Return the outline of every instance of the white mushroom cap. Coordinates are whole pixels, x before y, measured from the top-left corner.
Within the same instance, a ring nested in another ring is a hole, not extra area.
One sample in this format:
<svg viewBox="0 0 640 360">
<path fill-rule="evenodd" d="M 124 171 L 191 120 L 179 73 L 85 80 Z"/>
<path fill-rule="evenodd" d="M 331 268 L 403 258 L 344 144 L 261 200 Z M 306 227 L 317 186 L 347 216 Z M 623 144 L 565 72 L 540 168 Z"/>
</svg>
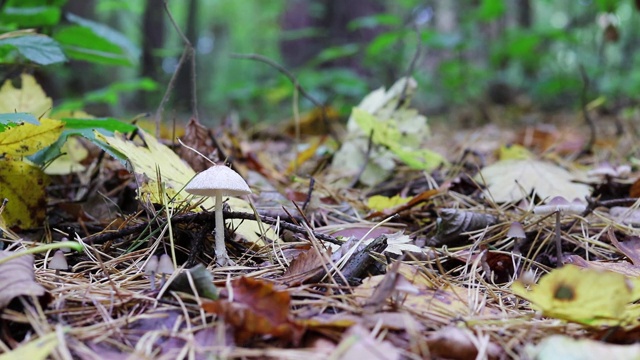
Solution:
<svg viewBox="0 0 640 360">
<path fill-rule="evenodd" d="M 148 261 L 144 269 L 144 273 L 148 275 L 150 275 L 157 272 L 158 264 L 158 257 L 154 255 L 152 255 Z"/>
<path fill-rule="evenodd" d="M 203 196 L 214 196 L 218 190 L 223 194 L 233 196 L 239 196 L 253 193 L 243 178 L 236 172 L 230 168 L 224 165 L 215 165 L 210 168 L 198 174 L 186 185 L 185 190 L 191 194 Z"/>
<path fill-rule="evenodd" d="M 157 272 L 161 274 L 172 274 L 174 270 L 174 267 L 171 258 L 166 254 L 162 254 L 159 259 L 157 268 Z"/>
<path fill-rule="evenodd" d="M 526 234 L 524 230 L 523 225 L 519 222 L 516 221 L 511 223 L 507 233 L 506 235 L 507 237 L 516 238 L 526 238 Z"/>
<path fill-rule="evenodd" d="M 580 199 L 575 199 L 571 202 L 560 196 L 556 196 L 550 200 L 544 205 L 540 205 L 536 206 L 533 210 L 534 214 L 543 215 L 550 214 L 557 211 L 566 214 L 579 214 L 586 210 L 586 205 L 579 200 Z"/>
<path fill-rule="evenodd" d="M 48 265 L 49 269 L 58 270 L 67 270 L 68 268 L 68 264 L 65 257 L 63 251 L 59 250 L 55 252 Z"/>
</svg>

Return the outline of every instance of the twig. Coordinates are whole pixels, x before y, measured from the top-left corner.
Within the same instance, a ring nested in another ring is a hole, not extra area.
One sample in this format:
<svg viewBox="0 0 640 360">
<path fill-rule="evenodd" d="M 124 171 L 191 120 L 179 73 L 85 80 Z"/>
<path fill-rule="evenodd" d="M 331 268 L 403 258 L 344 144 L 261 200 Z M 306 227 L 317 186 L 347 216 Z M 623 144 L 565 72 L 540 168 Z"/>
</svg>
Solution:
<svg viewBox="0 0 640 360">
<path fill-rule="evenodd" d="M 155 135 L 158 139 L 160 136 L 160 128 L 163 110 L 175 85 L 180 71 L 188 56 L 192 56 L 191 66 L 192 64 L 192 111 L 195 118 L 198 119 L 197 107 L 196 84 L 196 79 L 195 52 L 191 43 L 182 32 L 172 15 L 168 5 L 168 0 L 163 0 L 164 9 L 174 27 L 185 44 L 185 47 L 173 74 L 170 80 L 164 95 L 156 111 L 155 118 L 156 126 Z"/>
<path fill-rule="evenodd" d="M 310 177 L 310 179 L 308 191 L 305 201 L 302 206 L 302 211 L 305 212 L 311 200 L 313 191 L 314 190 L 315 180 L 313 177 Z"/>
<path fill-rule="evenodd" d="M 151 233 L 157 225 L 145 222 L 115 231 L 96 234 L 86 237 L 83 241 L 90 241 L 96 244 L 102 243 L 135 234 Z M 207 212 L 201 212 L 199 213 L 190 213 L 178 215 L 171 218 L 172 225 L 180 224 L 214 222 L 214 214 Z M 272 225 L 279 224 L 280 228 L 292 231 L 296 233 L 307 234 L 307 230 L 303 227 L 288 223 L 283 220 L 261 215 L 260 220 L 265 223 Z M 256 216 L 252 213 L 225 211 L 223 213 L 225 219 L 237 219 L 257 221 Z M 344 243 L 329 235 L 313 232 L 314 236 L 320 240 L 329 242 L 340 245 Z M 167 220 L 159 217 L 158 217 L 158 224 Z"/>
<path fill-rule="evenodd" d="M 592 153 L 593 149 L 596 139 L 596 127 L 594 121 L 589 114 L 587 107 L 588 103 L 587 102 L 588 90 L 590 81 L 585 69 L 581 63 L 579 67 L 581 77 L 583 82 L 583 86 L 581 94 L 581 103 L 582 111 L 585 121 L 589 127 L 590 133 L 589 140 L 582 151 L 582 154 L 588 154 Z"/>
<path fill-rule="evenodd" d="M 422 42 L 420 39 L 420 33 L 418 25 L 414 22 L 414 28 L 417 37 L 417 41 L 416 50 L 412 59 L 409 67 L 405 76 L 405 81 L 403 89 L 398 99 L 398 102 L 396 106 L 396 110 L 400 108 L 400 107 L 404 105 L 407 99 L 407 94 L 409 82 L 409 78 L 411 77 L 416 65 L 422 51 Z"/>
</svg>

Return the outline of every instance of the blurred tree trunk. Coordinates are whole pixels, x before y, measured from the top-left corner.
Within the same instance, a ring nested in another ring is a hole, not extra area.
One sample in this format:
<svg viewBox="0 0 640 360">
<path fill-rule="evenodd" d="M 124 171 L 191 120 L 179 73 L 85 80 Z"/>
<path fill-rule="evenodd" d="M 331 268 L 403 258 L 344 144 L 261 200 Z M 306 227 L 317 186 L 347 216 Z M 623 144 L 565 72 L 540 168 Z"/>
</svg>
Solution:
<svg viewBox="0 0 640 360">
<path fill-rule="evenodd" d="M 348 24 L 354 19 L 383 12 L 385 9 L 383 1 L 373 0 L 358 0 L 354 1 L 334 0 L 288 0 L 286 10 L 281 19 L 281 26 L 283 31 L 287 31 L 307 29 L 315 29 L 319 31 L 315 34 L 291 40 L 281 41 L 280 48 L 286 65 L 290 67 L 300 67 L 327 48 L 348 44 L 367 44 L 383 29 L 360 29 L 349 31 Z M 350 56 L 336 59 L 322 64 L 322 67 L 347 67 L 360 72 L 364 71 L 361 66 L 362 56 Z"/>
<path fill-rule="evenodd" d="M 193 77 L 197 75 L 193 73 L 191 65 L 192 58 L 187 58 L 180 71 L 174 92 L 174 96 L 176 106 L 179 110 L 190 111 L 191 109 L 191 104 L 194 96 L 192 83 Z M 197 24 L 198 0 L 189 0 L 186 22 L 186 30 L 184 34 L 194 47 L 196 46 L 197 36 Z M 192 56 L 196 56 L 195 52 Z"/>
<path fill-rule="evenodd" d="M 533 17 L 531 4 L 531 0 L 517 0 L 517 20 L 519 27 L 528 29 L 531 28 L 533 21 Z"/>
<path fill-rule="evenodd" d="M 164 47 L 165 37 L 165 16 L 163 8 L 162 0 L 147 0 L 145 10 L 143 16 L 142 33 L 144 34 L 142 40 L 142 46 L 141 67 L 140 72 L 142 77 L 148 77 L 156 81 L 161 81 L 162 73 L 162 59 L 153 53 Z M 139 91 L 139 97 L 141 104 L 146 108 L 155 106 L 152 102 L 157 101 L 157 95 L 149 95 L 149 93 L 144 91 Z"/>
</svg>

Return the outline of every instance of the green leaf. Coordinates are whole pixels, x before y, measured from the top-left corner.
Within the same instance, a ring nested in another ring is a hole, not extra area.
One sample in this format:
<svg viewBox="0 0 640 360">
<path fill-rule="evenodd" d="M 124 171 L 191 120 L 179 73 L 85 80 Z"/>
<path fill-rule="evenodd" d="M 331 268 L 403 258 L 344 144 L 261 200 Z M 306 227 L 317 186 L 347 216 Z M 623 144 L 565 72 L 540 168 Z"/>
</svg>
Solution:
<svg viewBox="0 0 640 360">
<path fill-rule="evenodd" d="M 133 64 L 126 55 L 121 47 L 96 34 L 89 28 L 81 26 L 71 26 L 64 28 L 56 33 L 54 37 L 62 46 L 65 52 L 70 58 L 109 65 L 118 65 L 129 66 Z"/>
<path fill-rule="evenodd" d="M 22 113 L 12 113 L 0 114 L 0 124 L 18 124 L 24 122 L 36 125 L 41 125 L 36 117 L 29 113 L 20 112 Z"/>
<path fill-rule="evenodd" d="M 70 13 L 66 15 L 66 16 L 69 21 L 90 29 L 98 36 L 118 46 L 126 51 L 130 57 L 132 62 L 134 62 L 140 57 L 140 49 L 123 34 L 107 26 L 78 16 Z"/>
<path fill-rule="evenodd" d="M 9 45 L 13 47 L 27 59 L 41 65 L 49 65 L 55 63 L 66 61 L 66 58 L 57 42 L 49 37 L 44 35 L 28 35 L 26 36 L 10 37 L 8 38 L 0 39 L 0 46 L 5 45 Z"/>
<path fill-rule="evenodd" d="M 116 158 L 121 160 L 125 158 L 123 154 L 96 139 L 95 130 L 107 136 L 113 136 L 114 131 L 125 132 L 135 131 L 136 127 L 113 118 L 86 119 L 68 118 L 63 118 L 62 121 L 65 125 L 65 129 L 55 143 L 31 156 L 28 158 L 36 164 L 42 165 L 50 162 L 61 155 L 61 148 L 66 143 L 68 136 L 81 136 L 89 140 L 103 149 Z"/>
<path fill-rule="evenodd" d="M 129 92 L 142 91 L 155 91 L 158 87 L 156 82 L 148 78 L 141 78 L 127 81 L 116 82 L 103 89 L 99 89 L 91 92 L 85 93 L 81 99 L 67 99 L 57 106 L 57 110 L 75 110 L 84 108 L 86 104 L 94 103 L 99 103 L 116 104 L 121 94 Z"/>
<path fill-rule="evenodd" d="M 134 131 L 136 128 L 136 126 L 123 122 L 114 118 L 83 119 L 73 118 L 63 118 L 62 121 L 65 125 L 65 129 L 81 130 L 82 129 L 102 129 L 111 132 L 118 131 L 123 133 L 128 132 Z M 110 137 L 113 134 L 109 134 Z"/>
<path fill-rule="evenodd" d="M 15 7 L 7 5 L 2 10 L 0 14 L 0 23 L 5 24 L 14 24 L 21 28 L 26 28 L 46 26 L 51 26 L 59 23 L 61 13 L 60 8 L 53 6 L 45 6 L 23 7 L 25 6 Z"/>
<path fill-rule="evenodd" d="M 495 19 L 503 15 L 506 11 L 506 6 L 503 0 L 483 0 L 478 11 L 478 17 L 482 20 L 486 21 L 490 21 Z"/>
</svg>

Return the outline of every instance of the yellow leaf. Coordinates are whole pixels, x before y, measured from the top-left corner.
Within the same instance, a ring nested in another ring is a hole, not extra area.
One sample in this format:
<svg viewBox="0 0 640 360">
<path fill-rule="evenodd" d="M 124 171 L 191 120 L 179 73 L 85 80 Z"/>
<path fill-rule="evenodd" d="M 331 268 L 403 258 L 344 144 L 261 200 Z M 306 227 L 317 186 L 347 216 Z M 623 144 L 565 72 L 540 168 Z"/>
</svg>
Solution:
<svg viewBox="0 0 640 360">
<path fill-rule="evenodd" d="M 532 153 L 524 147 L 520 145 L 514 144 L 509 145 L 502 145 L 498 152 L 498 158 L 501 160 L 515 160 L 532 159 L 533 157 Z"/>
<path fill-rule="evenodd" d="M 31 155 L 55 142 L 59 137 L 63 130 L 64 124 L 58 120 L 48 119 L 45 118 L 40 120 L 40 125 L 36 125 L 28 123 L 24 123 L 8 129 L 0 133 L 0 155 L 12 157 L 18 157 Z"/>
<path fill-rule="evenodd" d="M 65 175 L 85 170 L 85 166 L 80 163 L 87 157 L 89 153 L 80 140 L 75 137 L 68 137 L 67 140 L 60 150 L 63 155 L 58 157 L 44 170 L 47 175 Z"/>
<path fill-rule="evenodd" d="M 97 139 L 107 144 L 122 153 L 126 155 L 132 166 L 135 173 L 146 179 L 138 190 L 139 198 L 148 199 L 157 204 L 165 204 L 167 200 L 162 198 L 157 180 L 157 168 L 159 171 L 167 196 L 174 197 L 176 201 L 186 200 L 190 195 L 184 191 L 180 191 L 195 175 L 194 171 L 168 147 L 162 144 L 154 137 L 140 129 L 140 135 L 144 140 L 146 146 L 140 145 L 124 138 L 118 132 L 112 137 L 106 136 L 98 132 L 94 132 Z M 237 228 L 236 232 L 252 242 L 259 242 L 261 232 L 256 221 L 232 220 L 232 227 Z M 254 212 L 251 207 L 246 201 L 231 196 L 227 202 L 234 211 Z M 265 235 L 271 239 L 276 239 L 277 235 L 270 227 Z M 205 201 L 203 205 L 209 208 L 213 208 L 214 200 L 210 198 Z"/>
<path fill-rule="evenodd" d="M 514 282 L 511 288 L 513 293 L 531 302 L 534 309 L 542 311 L 543 315 L 556 318 L 590 325 L 613 324 L 619 323 L 626 319 L 625 313 L 627 304 L 632 301 L 632 289 L 625 276 L 618 273 L 588 269 L 582 269 L 573 265 L 566 265 L 543 276 L 537 285 L 533 285 L 529 292 L 521 282 Z"/>
<path fill-rule="evenodd" d="M 33 76 L 26 74 L 21 74 L 21 88 L 15 88 L 10 80 L 5 81 L 0 90 L 0 113 L 26 112 L 30 113 L 37 117 L 47 117 L 52 107 L 52 100 L 46 95 Z"/>
<path fill-rule="evenodd" d="M 16 226 L 24 229 L 38 226 L 44 220 L 46 212 L 46 207 L 45 188 L 48 183 L 48 177 L 37 167 L 26 162 L 20 161 L 7 160 L 5 161 L 0 161 L 0 199 L 8 198 L 8 202 L 2 216 L 9 227 Z"/>
<path fill-rule="evenodd" d="M 0 355 L 0 360 L 21 360 L 25 359 L 36 360 L 42 360 L 47 359 L 58 344 L 58 338 L 56 332 L 52 332 L 35 340 L 32 340 L 25 344 L 21 345 L 16 349 L 10 352 Z"/>
<path fill-rule="evenodd" d="M 381 211 L 405 204 L 411 200 L 410 198 L 401 197 L 398 195 L 392 197 L 388 197 L 380 195 L 375 195 L 368 198 L 367 205 L 370 209 L 377 211 Z"/>
</svg>

